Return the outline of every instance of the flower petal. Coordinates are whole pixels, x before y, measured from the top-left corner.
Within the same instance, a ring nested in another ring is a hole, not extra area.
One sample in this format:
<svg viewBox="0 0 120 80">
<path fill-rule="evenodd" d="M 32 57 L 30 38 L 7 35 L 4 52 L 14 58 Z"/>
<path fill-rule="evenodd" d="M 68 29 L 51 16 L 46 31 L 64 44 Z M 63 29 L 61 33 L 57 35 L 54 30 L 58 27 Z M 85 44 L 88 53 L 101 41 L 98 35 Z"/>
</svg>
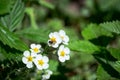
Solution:
<svg viewBox="0 0 120 80">
<path fill-rule="evenodd" d="M 49 36 L 50 39 L 53 35 L 53 33 L 50 33 Z"/>
<path fill-rule="evenodd" d="M 26 50 L 26 52 L 25 50 L 23 54 L 25 57 L 30 56 L 30 52 Z"/>
<path fill-rule="evenodd" d="M 61 62 L 65 62 L 65 58 L 63 57 L 59 57 L 59 61 Z"/>
<path fill-rule="evenodd" d="M 50 75 L 42 75 L 42 80 L 46 80 L 50 78 Z"/>
<path fill-rule="evenodd" d="M 44 69 L 41 67 L 43 66 L 36 65 L 36 67 L 40 70 Z"/>
<path fill-rule="evenodd" d="M 64 50 L 66 54 L 70 54 L 70 50 L 67 46 Z"/>
<path fill-rule="evenodd" d="M 66 36 L 65 35 L 64 42 L 69 42 L 69 38 L 70 37 Z"/>
<path fill-rule="evenodd" d="M 32 49 L 36 47 L 36 45 L 35 44 L 31 44 L 30 46 Z"/>
<path fill-rule="evenodd" d="M 68 42 L 63 42 L 63 44 L 68 45 Z"/>
<path fill-rule="evenodd" d="M 37 57 L 37 53 L 33 53 L 32 51 L 31 56 L 35 57 L 36 55 Z"/>
<path fill-rule="evenodd" d="M 32 68 L 33 66 L 32 62 L 29 62 L 29 64 L 28 62 L 26 66 L 29 68 Z"/>
<path fill-rule="evenodd" d="M 50 75 L 43 75 L 43 77 L 45 80 L 50 78 Z"/>
<path fill-rule="evenodd" d="M 22 59 L 23 63 L 27 64 L 28 61 L 26 57 L 23 57 Z"/>
<path fill-rule="evenodd" d="M 69 60 L 71 58 L 69 57 L 71 56 L 67 55 L 65 56 L 66 60 Z"/>
<path fill-rule="evenodd" d="M 63 36 L 66 34 L 64 30 L 60 30 L 59 33 L 62 37 Z"/>
<path fill-rule="evenodd" d="M 60 34 L 58 32 L 54 32 L 54 36 L 58 36 Z"/>
<path fill-rule="evenodd" d="M 43 60 L 44 62 L 48 62 L 49 61 L 48 57 L 44 56 L 43 55 Z"/>
<path fill-rule="evenodd" d="M 59 49 L 60 50 L 62 51 L 64 49 L 64 45 L 61 45 Z"/>
<path fill-rule="evenodd" d="M 40 54 L 39 53 L 36 57 L 37 61 L 38 60 L 42 59 L 42 55 Z"/>
<path fill-rule="evenodd" d="M 35 58 L 33 61 L 35 65 L 38 65 L 38 60 Z"/>
<path fill-rule="evenodd" d="M 35 46 L 39 49 L 42 47 L 40 46 L 42 45 L 38 44 Z"/>
<path fill-rule="evenodd" d="M 56 41 L 58 42 L 55 42 L 59 44 L 63 41 L 62 40 L 59 35 L 54 36 L 56 37 Z"/>
<path fill-rule="evenodd" d="M 54 73 L 50 70 L 46 70 L 47 73 L 51 75 L 52 74 Z"/>
<path fill-rule="evenodd" d="M 60 55 L 62 50 L 58 50 L 57 54 L 58 54 L 59 57 Z"/>
<path fill-rule="evenodd" d="M 56 48 L 60 45 L 59 44 L 56 44 L 52 45 L 52 47 Z"/>
<path fill-rule="evenodd" d="M 44 69 L 47 69 L 49 66 L 46 62 L 43 66 Z"/>
</svg>

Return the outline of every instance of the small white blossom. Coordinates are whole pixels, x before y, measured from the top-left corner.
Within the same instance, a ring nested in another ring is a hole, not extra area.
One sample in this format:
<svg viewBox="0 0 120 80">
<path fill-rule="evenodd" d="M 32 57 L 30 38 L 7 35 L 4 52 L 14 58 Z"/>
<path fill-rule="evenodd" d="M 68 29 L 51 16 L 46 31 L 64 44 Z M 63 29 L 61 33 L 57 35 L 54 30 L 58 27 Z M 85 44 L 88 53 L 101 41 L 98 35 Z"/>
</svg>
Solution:
<svg viewBox="0 0 120 80">
<path fill-rule="evenodd" d="M 33 67 L 33 63 L 35 56 L 33 55 L 28 51 L 24 51 L 23 55 L 25 56 L 22 58 L 23 63 L 26 64 L 26 67 L 31 68 Z"/>
<path fill-rule="evenodd" d="M 40 47 L 41 49 L 41 45 L 39 44 L 32 44 L 30 45 L 31 49 L 30 49 L 33 54 L 34 55 L 38 55 L 36 54 L 41 52 L 41 51 Z"/>
<path fill-rule="evenodd" d="M 58 33 L 59 32 L 53 32 L 55 33 L 50 33 L 49 36 L 50 39 L 48 41 L 48 45 L 53 47 L 56 48 L 57 48 L 62 41 Z"/>
<path fill-rule="evenodd" d="M 44 74 L 42 76 L 42 80 L 46 80 L 50 78 L 50 76 L 54 73 L 50 70 L 46 70 Z"/>
<path fill-rule="evenodd" d="M 59 33 L 60 36 L 62 40 L 62 43 L 68 45 L 69 39 L 69 38 L 66 34 L 64 30 L 60 30 Z"/>
<path fill-rule="evenodd" d="M 70 55 L 69 57 L 70 52 L 69 48 L 65 47 L 63 46 L 65 45 L 61 45 L 58 51 L 59 61 L 61 62 L 65 62 L 65 61 L 70 59 Z"/>
<path fill-rule="evenodd" d="M 47 56 L 43 56 L 40 54 L 39 53 L 36 57 L 36 60 L 35 58 L 34 62 L 36 66 L 39 70 L 47 69 L 49 66 L 48 62 L 49 60 Z"/>
</svg>

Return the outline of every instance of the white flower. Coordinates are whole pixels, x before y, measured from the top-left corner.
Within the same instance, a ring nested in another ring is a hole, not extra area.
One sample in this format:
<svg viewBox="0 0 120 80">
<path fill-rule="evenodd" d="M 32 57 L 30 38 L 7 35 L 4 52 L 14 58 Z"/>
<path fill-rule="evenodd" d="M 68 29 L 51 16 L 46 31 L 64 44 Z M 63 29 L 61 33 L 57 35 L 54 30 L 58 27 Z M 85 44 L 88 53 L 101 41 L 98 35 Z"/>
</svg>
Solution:
<svg viewBox="0 0 120 80">
<path fill-rule="evenodd" d="M 33 55 L 28 51 L 24 51 L 23 55 L 25 56 L 22 58 L 23 63 L 26 64 L 26 67 L 31 68 L 33 67 L 33 63 L 35 56 Z"/>
<path fill-rule="evenodd" d="M 45 72 L 46 73 L 42 75 L 42 80 L 46 80 L 50 78 L 50 76 L 54 73 L 50 70 L 46 70 Z"/>
<path fill-rule="evenodd" d="M 34 55 L 38 55 L 36 54 L 41 52 L 40 47 L 41 49 L 41 45 L 39 44 L 32 44 L 30 45 L 31 49 L 30 49 L 33 54 Z"/>
<path fill-rule="evenodd" d="M 35 58 L 34 62 L 36 66 L 39 70 L 46 69 L 49 67 L 48 62 L 49 60 L 47 56 L 43 56 L 40 54 L 39 53 L 36 57 L 36 60 Z"/>
<path fill-rule="evenodd" d="M 62 43 L 67 45 L 69 41 L 69 38 L 66 34 L 64 30 L 60 30 L 59 33 L 60 36 L 62 40 Z"/>
<path fill-rule="evenodd" d="M 62 41 L 58 33 L 59 32 L 53 32 L 55 33 L 50 33 L 49 36 L 50 39 L 48 41 L 48 45 L 53 47 L 56 48 L 57 48 Z"/>
<path fill-rule="evenodd" d="M 59 61 L 61 62 L 65 62 L 65 61 L 70 59 L 70 55 L 69 57 L 70 52 L 69 48 L 65 47 L 63 46 L 65 45 L 61 45 L 58 51 Z"/>
</svg>

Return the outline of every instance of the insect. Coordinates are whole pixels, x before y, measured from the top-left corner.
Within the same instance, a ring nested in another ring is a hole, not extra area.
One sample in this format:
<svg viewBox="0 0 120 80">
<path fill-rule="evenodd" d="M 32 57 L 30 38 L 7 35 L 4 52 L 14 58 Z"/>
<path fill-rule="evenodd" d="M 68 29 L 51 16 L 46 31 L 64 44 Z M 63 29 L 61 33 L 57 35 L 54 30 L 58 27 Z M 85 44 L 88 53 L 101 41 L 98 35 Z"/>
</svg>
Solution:
<svg viewBox="0 0 120 80">
<path fill-rule="evenodd" d="M 53 44 L 54 42 L 53 41 L 49 41 L 49 44 Z"/>
</svg>

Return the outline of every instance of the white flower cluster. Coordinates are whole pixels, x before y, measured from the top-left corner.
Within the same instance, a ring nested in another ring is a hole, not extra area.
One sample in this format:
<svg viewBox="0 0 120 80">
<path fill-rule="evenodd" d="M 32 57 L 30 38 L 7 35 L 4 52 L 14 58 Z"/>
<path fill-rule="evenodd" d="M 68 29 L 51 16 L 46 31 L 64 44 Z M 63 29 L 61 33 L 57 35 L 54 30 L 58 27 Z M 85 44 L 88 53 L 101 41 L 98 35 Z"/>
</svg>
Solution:
<svg viewBox="0 0 120 80">
<path fill-rule="evenodd" d="M 49 60 L 47 56 L 44 56 L 38 53 L 41 53 L 42 51 L 41 45 L 37 44 L 31 44 L 30 46 L 31 48 L 29 52 L 28 50 L 24 51 L 23 55 L 25 56 L 22 58 L 23 63 L 26 64 L 27 69 L 28 68 L 32 68 L 33 66 L 33 64 L 35 64 L 38 70 L 42 70 L 45 69 L 43 70 L 48 69 L 49 65 L 49 63 L 48 65 Z M 50 76 L 52 73 L 52 71 L 48 70 L 45 71 L 48 72 L 48 71 L 51 72 L 51 73 L 46 75 L 41 75 L 45 77 L 42 78 L 45 80 L 50 78 Z M 47 79 L 45 79 L 45 78 L 46 78 Z"/>
<path fill-rule="evenodd" d="M 49 37 L 50 39 L 48 40 L 48 45 L 53 47 L 53 48 L 56 48 L 59 47 L 59 49 L 57 53 L 59 58 L 58 58 L 60 62 L 65 62 L 65 61 L 70 59 L 69 53 L 70 54 L 70 49 L 68 47 L 65 47 L 64 45 L 68 45 L 68 42 L 69 42 L 69 37 L 66 34 L 64 30 L 60 30 L 59 32 L 53 32 L 49 34 Z M 63 44 L 65 44 L 63 45 Z M 60 47 L 59 46 L 60 46 Z"/>
<path fill-rule="evenodd" d="M 39 53 L 42 53 L 42 49 L 40 44 L 31 44 L 30 46 L 30 50 L 28 50 L 24 51 L 23 55 L 24 55 L 22 59 L 23 63 L 27 65 L 26 66 L 27 68 L 31 68 L 35 65 L 36 66 L 38 70 L 43 70 L 42 79 L 42 80 L 46 80 L 49 79 L 53 72 L 49 70 L 47 70 L 49 66 L 48 61 L 49 63 L 49 58 L 47 56 L 43 56 L 43 55 Z M 49 38 L 50 38 L 48 41 L 48 45 L 54 47 L 52 48 L 56 48 L 60 47 L 59 48 L 57 52 L 58 58 L 60 62 L 65 62 L 65 61 L 70 59 L 70 55 L 68 54 L 70 54 L 70 50 L 69 48 L 64 46 L 64 45 L 68 45 L 69 39 L 69 38 L 66 34 L 64 30 L 60 30 L 59 32 L 54 32 L 49 34 Z"/>
</svg>

